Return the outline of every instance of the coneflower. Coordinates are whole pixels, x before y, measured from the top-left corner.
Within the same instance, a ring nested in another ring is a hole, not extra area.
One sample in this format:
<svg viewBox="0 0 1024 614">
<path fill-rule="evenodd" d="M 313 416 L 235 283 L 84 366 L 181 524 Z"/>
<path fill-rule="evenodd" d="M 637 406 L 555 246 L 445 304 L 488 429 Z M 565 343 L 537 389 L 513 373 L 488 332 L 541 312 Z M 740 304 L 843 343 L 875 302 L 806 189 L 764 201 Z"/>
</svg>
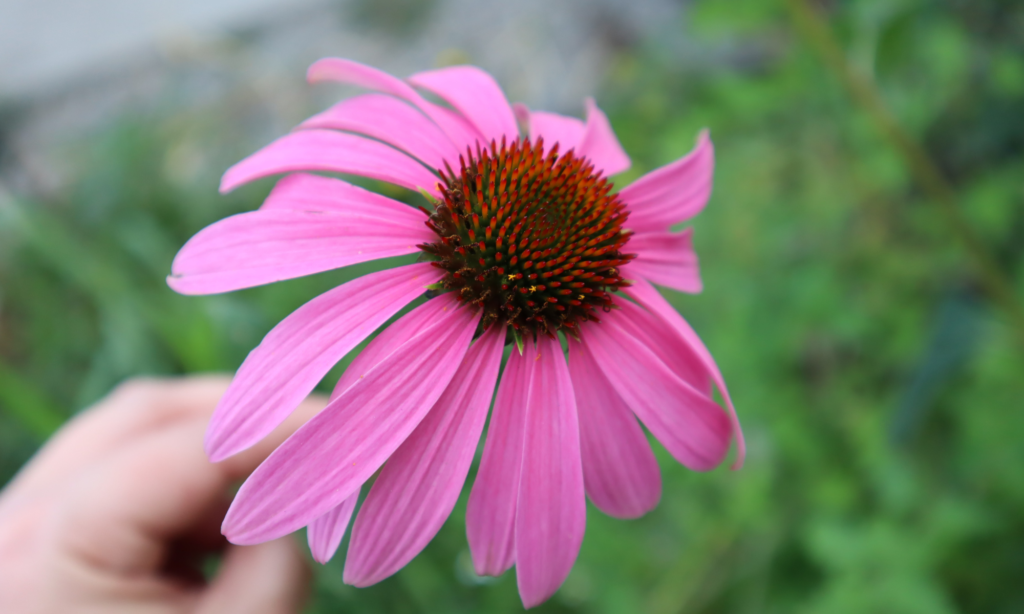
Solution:
<svg viewBox="0 0 1024 614">
<path fill-rule="evenodd" d="M 366 275 L 315 298 L 279 323 L 247 357 L 211 420 L 205 445 L 215 462 L 252 446 L 282 422 L 338 361 L 409 303 L 429 290 L 432 297 L 380 333 L 344 372 L 324 410 L 293 434 L 243 483 L 225 519 L 222 532 L 235 544 L 269 541 L 306 526 L 313 556 L 321 563 L 331 559 L 346 530 L 363 486 L 377 474 L 353 524 L 343 578 L 355 586 L 371 585 L 397 572 L 432 540 L 458 501 L 493 400 L 489 430 L 467 511 L 468 540 L 477 574 L 499 575 L 515 564 L 520 595 L 527 608 L 543 602 L 559 588 L 576 560 L 585 529 L 585 496 L 611 517 L 642 516 L 659 502 L 662 479 L 642 425 L 682 464 L 700 472 L 721 464 L 735 436 L 737 468 L 745 455 L 742 434 L 720 372 L 698 336 L 650 283 L 696 293 L 702 287 L 690 232 L 668 230 L 702 211 L 712 190 L 713 148 L 705 132 L 691 153 L 615 192 L 607 179 L 630 165 L 604 113 L 588 99 L 586 121 L 509 104 L 497 83 L 483 70 L 467 66 L 417 73 L 404 81 L 350 60 L 324 59 L 309 68 L 310 81 L 339 81 L 376 91 L 343 101 L 226 171 L 222 192 L 267 175 L 285 173 L 259 210 L 224 219 L 192 237 L 175 259 L 169 285 L 185 295 L 226 292 L 387 257 L 420 253 L 421 262 Z M 338 180 L 303 171 L 353 173 L 425 193 L 432 207 L 420 210 Z M 424 99 L 420 89 L 438 96 L 447 106 Z M 716 386 L 725 401 L 725 410 L 712 397 Z M 505 346 L 512 349 L 498 382 Z"/>
</svg>

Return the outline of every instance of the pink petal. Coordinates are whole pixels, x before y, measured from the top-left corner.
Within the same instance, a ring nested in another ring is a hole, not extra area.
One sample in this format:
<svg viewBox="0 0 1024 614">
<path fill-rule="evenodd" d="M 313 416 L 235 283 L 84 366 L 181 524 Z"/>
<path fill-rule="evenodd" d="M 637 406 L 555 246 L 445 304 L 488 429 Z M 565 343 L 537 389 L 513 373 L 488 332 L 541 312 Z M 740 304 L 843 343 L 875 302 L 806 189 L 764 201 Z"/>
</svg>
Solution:
<svg viewBox="0 0 1024 614">
<path fill-rule="evenodd" d="M 584 122 L 576 118 L 565 116 L 559 114 L 541 111 L 534 111 L 529 113 L 529 127 L 531 140 L 535 142 L 539 138 L 543 138 L 546 152 L 555 144 L 559 144 L 559 153 L 563 154 L 578 147 L 583 138 L 585 130 Z"/>
<path fill-rule="evenodd" d="M 617 318 L 617 322 L 627 334 L 635 338 L 647 347 L 667 366 L 685 382 L 710 398 L 713 392 L 710 374 L 698 353 L 674 330 L 657 315 L 629 301 L 621 301 L 617 303 L 623 317 Z"/>
<path fill-rule="evenodd" d="M 642 278 L 683 292 L 698 293 L 703 289 L 698 263 L 698 259 L 692 245 L 692 228 L 679 233 L 671 233 L 664 231 L 639 233 L 631 237 L 628 244 L 629 250 L 638 256 L 621 268 L 621 274 L 628 279 Z"/>
<path fill-rule="evenodd" d="M 328 130 L 315 130 L 311 129 L 288 134 L 239 162 L 226 171 L 221 181 L 220 192 L 226 193 L 245 183 L 271 175 L 302 170 L 334 172 L 358 175 L 391 183 L 413 190 L 424 189 L 435 193 L 439 179 L 413 158 L 385 144 L 356 135 Z"/>
<path fill-rule="evenodd" d="M 512 110 L 498 83 L 487 72 L 472 66 L 457 66 L 417 73 L 407 78 L 410 83 L 433 92 L 450 104 L 472 123 L 483 136 L 488 143 L 493 139 L 500 144 L 504 137 L 509 144 L 519 137 L 518 127 Z"/>
<path fill-rule="evenodd" d="M 334 401 L 354 384 L 364 378 L 368 372 L 378 365 L 381 361 L 403 347 L 407 340 L 416 334 L 421 326 L 420 322 L 416 319 L 402 317 L 379 333 L 364 349 L 359 352 L 343 373 L 333 390 L 329 400 Z M 432 301 L 428 301 L 429 309 L 437 310 L 435 315 L 441 314 L 445 303 Z"/>
<path fill-rule="evenodd" d="M 657 505 L 661 494 L 661 481 L 659 467 L 645 435 L 632 412 L 601 372 L 584 344 L 570 340 L 569 368 L 578 411 L 584 479 L 587 494 L 595 505 L 608 515 L 619 518 L 634 518 L 642 516 Z"/>
<path fill-rule="evenodd" d="M 728 450 L 731 430 L 728 417 L 715 402 L 680 378 L 645 344 L 625 331 L 618 321 L 623 315 L 614 311 L 604 317 L 599 325 L 585 327 L 583 339 L 595 361 L 612 386 L 651 432 L 680 463 L 692 469 L 700 471 L 709 470 L 720 464 Z"/>
<path fill-rule="evenodd" d="M 559 340 L 543 336 L 538 339 L 536 353 L 530 366 L 533 374 L 527 403 L 524 408 L 526 415 L 523 449 L 523 459 L 515 524 L 516 575 L 520 595 L 525 607 L 529 608 L 544 602 L 561 586 L 577 558 L 585 530 L 586 512 L 579 430 L 573 386 Z"/>
<path fill-rule="evenodd" d="M 426 100 L 407 83 L 382 71 L 350 60 L 338 58 L 324 58 L 311 65 L 307 73 L 307 78 L 310 82 L 333 81 L 351 84 L 386 93 L 408 101 L 417 106 L 444 131 L 460 151 L 466 147 L 484 139 L 472 124 L 459 114 Z"/>
<path fill-rule="evenodd" d="M 314 560 L 325 565 L 334 555 L 345 533 L 359 497 L 359 490 L 354 494 L 309 524 L 307 530 L 307 541 Z"/>
<path fill-rule="evenodd" d="M 732 432 L 736 438 L 737 448 L 737 456 L 732 466 L 733 470 L 741 468 L 746 454 L 745 440 L 737 414 L 721 373 L 711 354 L 695 332 L 685 320 L 652 285 L 646 282 L 640 281 L 626 289 L 626 293 L 656 314 L 676 332 L 701 360 L 721 393 L 728 411 Z"/>
<path fill-rule="evenodd" d="M 411 101 L 417 98 L 421 98 L 415 89 L 402 80 L 370 66 L 346 59 L 340 58 L 324 58 L 312 63 L 307 72 L 307 80 L 312 83 L 327 81 L 332 81 L 350 84 L 381 92 Z"/>
<path fill-rule="evenodd" d="M 225 218 L 200 231 L 180 250 L 172 264 L 172 274 L 167 280 L 169 287 L 182 294 L 213 294 L 251 287 L 312 274 L 381 258 L 416 253 L 418 244 L 437 239 L 424 224 L 425 216 L 407 206 L 386 208 L 376 204 L 351 202 L 349 209 L 303 210 L 276 205 Z M 276 200 L 273 193 L 268 200 Z"/>
<path fill-rule="evenodd" d="M 664 231 L 671 225 L 685 221 L 697 215 L 705 206 L 711 194 L 714 163 L 714 149 L 706 129 L 700 133 L 696 147 L 683 158 L 648 173 L 620 191 L 620 197 L 629 207 L 631 211 L 627 226 L 638 231 Z"/>
<path fill-rule="evenodd" d="M 426 217 L 421 210 L 339 179 L 306 173 L 293 173 L 279 179 L 259 210 L 270 210 L 274 209 L 345 214 L 356 214 L 361 217 L 380 219 L 412 228 L 425 227 Z"/>
<path fill-rule="evenodd" d="M 443 131 L 434 123 L 410 105 L 391 96 L 376 94 L 367 94 L 346 100 L 307 120 L 299 126 L 303 129 L 317 128 L 343 130 L 364 134 L 392 145 L 419 159 L 432 168 L 443 169 L 445 160 L 458 160 L 459 151 Z"/>
<path fill-rule="evenodd" d="M 258 467 L 240 488 L 224 520 L 221 531 L 233 543 L 244 545 L 264 542 L 288 534 L 308 524 L 355 493 L 411 433 L 445 390 L 465 355 L 480 317 L 473 309 L 459 306 L 454 298 L 446 295 L 432 300 L 405 316 L 421 322 L 421 327 L 403 346 L 369 372 L 362 381 L 353 386 L 293 434 Z M 431 303 L 441 302 L 443 309 L 439 317 Z"/>
<path fill-rule="evenodd" d="M 520 102 L 512 103 L 512 110 L 518 125 L 528 125 L 531 112 L 528 106 Z"/>
<path fill-rule="evenodd" d="M 587 113 L 587 119 L 584 132 L 576 153 L 587 158 L 594 164 L 595 168 L 606 176 L 610 176 L 628 169 L 631 163 L 629 158 L 618 141 L 607 117 L 596 105 L 593 99 L 588 98 L 585 102 Z"/>
<path fill-rule="evenodd" d="M 476 573 L 480 575 L 499 576 L 515 563 L 514 530 L 522 461 L 525 412 L 530 386 L 532 370 L 531 366 L 536 353 L 532 343 L 527 343 L 523 354 L 513 350 L 506 364 L 497 392 L 479 469 L 469 497 L 466 515 L 467 535 Z"/>
<path fill-rule="evenodd" d="M 373 486 L 355 521 L 344 572 L 344 582 L 361 587 L 371 585 L 397 572 L 421 551 L 438 532 L 456 504 L 475 452 L 491 401 L 500 366 L 505 336 L 504 326 L 492 326 L 471 348 L 442 396 L 416 429 L 388 460 Z"/>
<path fill-rule="evenodd" d="M 365 378 L 367 374 L 384 360 L 403 348 L 407 341 L 418 333 L 422 327 L 422 321 L 440 317 L 448 307 L 446 301 L 429 301 L 417 308 L 421 312 L 421 316 L 417 318 L 402 317 L 382 330 L 365 348 L 358 353 L 343 373 L 331 394 L 330 401 L 334 401 L 355 384 Z"/>
<path fill-rule="evenodd" d="M 207 431 L 205 445 L 211 460 L 217 462 L 251 446 L 267 435 L 283 421 L 338 361 L 398 311 L 425 291 L 425 287 L 440 280 L 440 271 L 427 263 L 418 263 L 366 275 L 340 286 L 308 302 L 279 323 L 247 357 L 214 412 Z"/>
</svg>

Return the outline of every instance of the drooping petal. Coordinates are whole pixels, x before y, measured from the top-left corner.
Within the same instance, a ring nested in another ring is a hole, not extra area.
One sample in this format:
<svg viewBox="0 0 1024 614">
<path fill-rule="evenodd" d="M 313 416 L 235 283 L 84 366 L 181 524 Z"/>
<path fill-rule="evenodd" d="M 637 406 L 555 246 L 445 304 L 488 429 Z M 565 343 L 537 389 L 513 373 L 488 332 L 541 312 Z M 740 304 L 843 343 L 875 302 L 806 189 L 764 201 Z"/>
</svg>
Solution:
<svg viewBox="0 0 1024 614">
<path fill-rule="evenodd" d="M 356 135 L 328 130 L 309 129 L 291 133 L 282 137 L 234 165 L 224 173 L 219 191 L 226 193 L 245 183 L 270 175 L 298 171 L 322 171 L 352 174 L 380 180 L 413 190 L 423 189 L 437 194 L 438 178 L 413 158 L 383 143 Z"/>
<path fill-rule="evenodd" d="M 530 113 L 529 123 L 531 140 L 535 141 L 539 138 L 543 138 L 546 150 L 557 143 L 559 147 L 559 153 L 563 154 L 578 147 L 584 133 L 584 125 L 582 121 L 576 118 L 540 111 L 535 111 Z"/>
<path fill-rule="evenodd" d="M 712 377 L 697 352 L 677 333 L 656 314 L 629 301 L 619 301 L 617 304 L 624 317 L 617 318 L 618 325 L 628 334 L 638 340 L 648 348 L 667 366 L 678 376 L 693 387 L 710 398 L 712 394 Z"/>
<path fill-rule="evenodd" d="M 525 125 L 528 127 L 530 114 L 531 112 L 528 106 L 521 102 L 514 102 L 511 106 L 518 125 L 522 126 Z"/>
<path fill-rule="evenodd" d="M 637 518 L 654 508 L 661 497 L 661 479 L 659 467 L 645 435 L 632 412 L 597 366 L 586 345 L 570 340 L 569 368 L 578 411 L 584 481 L 587 494 L 596 507 L 608 515 L 619 518 Z"/>
<path fill-rule="evenodd" d="M 403 317 L 384 329 L 362 350 L 356 356 L 340 377 L 330 397 L 331 402 L 337 398 L 354 384 L 362 379 L 384 359 L 403 347 L 407 340 L 416 334 L 421 326 L 420 320 L 416 318 L 407 318 Z M 424 311 L 422 318 L 437 317 L 442 313 L 445 306 L 444 302 L 429 301 L 419 308 Z"/>
<path fill-rule="evenodd" d="M 325 564 L 333 557 L 342 540 L 358 500 L 360 492 L 358 489 L 354 494 L 309 524 L 307 528 L 307 540 L 312 556 L 318 563 Z"/>
<path fill-rule="evenodd" d="M 339 179 L 306 173 L 292 173 L 279 180 L 261 205 L 260 210 L 280 210 L 348 214 L 357 214 L 361 217 L 378 219 L 413 228 L 425 225 L 426 217 L 421 210 Z"/>
<path fill-rule="evenodd" d="M 739 419 L 720 370 L 709 351 L 696 333 L 685 320 L 651 284 L 640 280 L 625 290 L 628 295 L 655 313 L 678 333 L 683 340 L 692 348 L 702 361 L 725 401 L 729 416 L 732 432 L 736 439 L 737 447 L 737 456 L 731 468 L 736 469 L 742 467 L 746 451 L 745 441 Z"/>
<path fill-rule="evenodd" d="M 426 287 L 440 279 L 440 271 L 426 263 L 418 263 L 370 274 L 346 283 L 308 302 L 279 323 L 246 358 L 214 412 L 207 431 L 205 445 L 211 460 L 217 462 L 251 446 L 267 435 L 283 421 L 338 361 L 398 311 L 425 291 Z"/>
<path fill-rule="evenodd" d="M 631 211 L 627 226 L 635 231 L 664 231 L 670 226 L 694 217 L 704 208 L 711 194 L 714 163 L 714 149 L 706 129 L 700 133 L 696 147 L 684 157 L 644 175 L 620 191 L 620 197 L 629 207 Z"/>
<path fill-rule="evenodd" d="M 588 98 L 585 102 L 587 113 L 587 119 L 584 131 L 577 149 L 577 154 L 588 158 L 595 166 L 596 170 L 600 171 L 606 176 L 610 176 L 628 169 L 631 163 L 629 158 L 619 142 L 606 115 L 597 106 L 593 99 Z"/>
<path fill-rule="evenodd" d="M 703 289 L 697 257 L 692 245 L 692 228 L 679 233 L 671 233 L 663 231 L 639 233 L 631 237 L 627 248 L 638 256 L 620 269 L 622 274 L 626 279 L 642 278 L 683 292 L 698 293 Z"/>
<path fill-rule="evenodd" d="M 527 343 L 522 355 L 513 350 L 505 366 L 495 399 L 479 469 L 469 497 L 466 515 L 467 537 L 477 575 L 499 576 L 515 563 L 514 531 L 523 451 L 524 408 L 528 398 L 532 373 L 531 364 L 536 354 L 533 344 Z"/>
<path fill-rule="evenodd" d="M 316 83 L 324 81 L 332 81 L 351 84 L 368 89 L 383 92 L 407 100 L 412 101 L 417 98 L 421 98 L 415 89 L 402 80 L 380 70 L 352 60 L 341 58 L 322 58 L 311 65 L 307 71 L 307 80 L 311 83 Z"/>
<path fill-rule="evenodd" d="M 407 103 L 390 96 L 379 94 L 365 94 L 341 102 L 302 123 L 300 129 L 332 129 L 356 132 L 378 139 L 394 146 L 419 159 L 433 169 L 443 169 L 445 160 L 457 160 L 459 151 L 443 131 L 433 122 Z"/>
<path fill-rule="evenodd" d="M 259 466 L 240 488 L 224 520 L 222 531 L 231 542 L 243 545 L 259 543 L 280 537 L 306 525 L 356 492 L 411 433 L 444 391 L 465 355 L 480 317 L 472 308 L 459 306 L 454 298 L 442 296 L 427 302 L 441 301 L 445 308 L 439 316 L 428 319 L 421 314 L 431 312 L 420 307 L 405 317 L 421 321 L 421 329 L 401 348 L 383 360 L 360 381 L 335 400 L 292 435 Z"/>
<path fill-rule="evenodd" d="M 360 587 L 374 584 L 395 573 L 416 556 L 438 532 L 456 504 L 475 452 L 495 387 L 500 366 L 505 335 L 504 326 L 492 326 L 471 348 L 442 396 L 416 429 L 388 460 L 366 499 L 355 522 L 344 571 L 344 582 Z"/>
<path fill-rule="evenodd" d="M 455 66 L 435 70 L 419 72 L 409 77 L 408 81 L 414 85 L 429 90 L 449 103 L 474 125 L 488 143 L 493 139 L 499 144 L 505 139 L 510 143 L 519 137 L 518 127 L 512 109 L 498 83 L 485 71 L 473 66 Z"/>
<path fill-rule="evenodd" d="M 385 211 L 336 210 L 326 211 L 289 209 L 274 207 L 231 216 L 206 227 L 187 242 L 174 259 L 168 285 L 177 292 L 190 295 L 221 293 L 303 276 L 382 258 L 416 253 L 418 244 L 432 240 L 432 234 L 423 223 L 424 217 L 403 212 L 390 219 L 381 219 Z"/>
<path fill-rule="evenodd" d="M 731 427 L 728 416 L 714 401 L 684 381 L 659 359 L 655 353 L 638 339 L 628 334 L 617 321 L 621 315 L 614 311 L 602 318 L 600 325 L 585 328 L 581 334 L 593 358 L 612 386 L 650 431 L 680 463 L 692 469 L 700 471 L 710 470 L 720 464 L 728 451 Z"/>
<path fill-rule="evenodd" d="M 328 399 L 334 401 L 355 384 L 365 378 L 369 372 L 379 365 L 382 361 L 403 348 L 409 339 L 418 334 L 424 322 L 442 316 L 448 308 L 448 302 L 429 300 L 415 309 L 420 313 L 417 318 L 401 317 L 385 328 L 363 349 L 355 357 L 342 374 Z"/>
<path fill-rule="evenodd" d="M 540 335 L 532 364 L 527 365 L 533 372 L 529 396 L 525 408 L 526 418 L 524 431 L 522 471 L 515 519 L 515 550 L 517 583 L 524 607 L 533 607 L 548 599 L 562 584 L 577 558 L 585 530 L 586 512 L 579 430 L 573 386 L 559 340 Z"/>
<path fill-rule="evenodd" d="M 312 83 L 323 81 L 333 81 L 351 84 L 386 93 L 406 100 L 417 106 L 440 127 L 460 150 L 479 141 L 483 143 L 483 137 L 475 127 L 465 118 L 451 110 L 425 100 L 413 87 L 404 81 L 377 69 L 350 60 L 338 58 L 324 58 L 311 65 L 307 73 L 307 79 Z"/>
</svg>

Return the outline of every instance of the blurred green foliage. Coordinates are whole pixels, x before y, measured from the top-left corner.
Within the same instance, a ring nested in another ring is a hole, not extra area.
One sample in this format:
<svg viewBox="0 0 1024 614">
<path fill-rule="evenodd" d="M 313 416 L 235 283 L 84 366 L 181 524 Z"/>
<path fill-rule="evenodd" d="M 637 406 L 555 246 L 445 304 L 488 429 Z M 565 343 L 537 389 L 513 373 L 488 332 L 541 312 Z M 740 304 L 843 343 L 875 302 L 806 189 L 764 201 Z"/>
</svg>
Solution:
<svg viewBox="0 0 1024 614">
<path fill-rule="evenodd" d="M 634 163 L 620 184 L 687 152 L 700 128 L 709 126 L 717 148 L 716 192 L 694 226 L 707 290 L 696 297 L 666 292 L 706 340 L 724 370 L 744 422 L 751 452 L 744 470 L 694 474 L 675 464 L 657 445 L 666 485 L 661 506 L 640 521 L 609 520 L 591 507 L 580 560 L 561 591 L 538 611 L 616 613 L 748 612 L 874 614 L 1010 613 L 1024 611 L 1024 351 L 980 290 L 960 249 L 893 149 L 793 28 L 783 6 L 768 2 L 698 2 L 688 14 L 686 54 L 658 39 L 620 51 L 609 67 L 602 102 Z M 380 265 L 362 266 L 222 296 L 178 297 L 162 283 L 175 252 L 192 233 L 225 215 L 256 207 L 270 185 L 266 181 L 223 198 L 216 193 L 216 174 L 241 155 L 217 116 L 180 114 L 125 121 L 81 146 L 85 169 L 67 194 L 48 202 L 0 201 L 0 483 L 8 478 L 61 422 L 130 375 L 234 369 L 274 323 L 317 293 Z M 927 150 L 955 188 L 962 211 L 1024 297 L 1020 271 L 1024 234 L 1024 6 L 1010 1 L 859 0 L 826 4 L 827 15 L 851 62 L 871 77 L 902 124 Z M 400 574 L 368 590 L 341 583 L 343 556 L 319 570 L 310 612 L 512 612 L 521 609 L 512 572 L 490 581 L 473 576 L 464 536 L 465 497 L 433 543 Z"/>
</svg>

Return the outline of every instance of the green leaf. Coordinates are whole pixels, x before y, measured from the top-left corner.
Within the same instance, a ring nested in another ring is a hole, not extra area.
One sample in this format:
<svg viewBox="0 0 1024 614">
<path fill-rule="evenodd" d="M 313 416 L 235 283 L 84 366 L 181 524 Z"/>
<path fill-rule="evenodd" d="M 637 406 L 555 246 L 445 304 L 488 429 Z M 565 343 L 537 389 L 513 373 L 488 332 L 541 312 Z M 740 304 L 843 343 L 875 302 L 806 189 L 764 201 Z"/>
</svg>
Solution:
<svg viewBox="0 0 1024 614">
<path fill-rule="evenodd" d="M 435 207 L 439 204 L 436 198 L 430 194 L 427 190 L 422 187 L 418 187 L 417 190 L 429 203 Z"/>
<path fill-rule="evenodd" d="M 36 436 L 41 441 L 45 440 L 63 424 L 64 416 L 39 389 L 32 384 L 30 379 L 26 378 L 10 369 L 7 365 L 0 363 L 0 406 L 7 415 Z"/>
<path fill-rule="evenodd" d="M 512 332 L 515 343 L 521 357 L 523 351 L 524 343 L 520 332 L 515 329 L 510 327 L 510 329 Z"/>
</svg>

